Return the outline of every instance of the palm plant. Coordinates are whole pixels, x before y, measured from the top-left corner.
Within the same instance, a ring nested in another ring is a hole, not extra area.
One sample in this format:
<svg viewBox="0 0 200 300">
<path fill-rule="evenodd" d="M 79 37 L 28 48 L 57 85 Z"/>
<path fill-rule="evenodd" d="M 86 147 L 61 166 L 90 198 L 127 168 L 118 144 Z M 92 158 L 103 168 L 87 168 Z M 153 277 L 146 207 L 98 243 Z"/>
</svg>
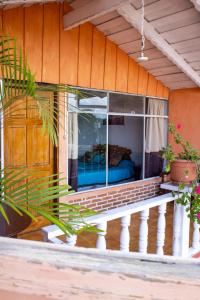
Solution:
<svg viewBox="0 0 200 300">
<path fill-rule="evenodd" d="M 91 231 L 95 228 L 84 223 L 84 218 L 94 213 L 93 211 L 76 205 L 72 205 L 55 201 L 55 200 L 72 192 L 69 186 L 63 183 L 65 179 L 59 178 L 58 174 L 53 174 L 49 176 L 42 177 L 34 178 L 36 171 L 29 171 L 25 168 L 9 168 L 1 169 L 0 174 L 0 213 L 8 223 L 13 221 L 9 219 L 5 207 L 7 206 L 14 210 L 17 214 L 21 215 L 25 214 L 34 220 L 37 213 L 49 221 L 57 225 L 66 234 L 72 234 L 81 229 Z M 47 97 L 41 96 L 40 91 L 49 91 L 57 93 L 62 93 L 64 98 L 65 92 L 77 93 L 77 91 L 64 85 L 40 85 L 35 82 L 35 78 L 28 66 L 26 59 L 22 56 L 22 51 L 17 51 L 16 40 L 5 36 L 0 36 L 0 60 L 2 84 L 0 86 L 0 111 L 5 119 L 10 109 L 18 109 L 18 104 L 25 97 L 31 97 L 39 111 L 39 113 L 44 129 L 47 130 L 53 143 L 57 145 L 57 128 L 56 124 L 59 113 L 59 105 Z"/>
</svg>

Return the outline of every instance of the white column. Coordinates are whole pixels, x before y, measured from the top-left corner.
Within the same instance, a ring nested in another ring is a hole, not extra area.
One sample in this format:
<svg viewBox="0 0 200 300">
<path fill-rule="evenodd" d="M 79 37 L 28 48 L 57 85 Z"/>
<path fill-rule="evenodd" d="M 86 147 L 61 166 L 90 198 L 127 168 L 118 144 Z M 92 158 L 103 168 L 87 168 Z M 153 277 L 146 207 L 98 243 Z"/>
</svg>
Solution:
<svg viewBox="0 0 200 300">
<path fill-rule="evenodd" d="M 194 222 L 193 225 L 193 232 L 192 245 L 192 249 L 195 250 L 199 251 L 200 247 L 200 232 L 199 234 L 200 225 L 196 222 Z"/>
<path fill-rule="evenodd" d="M 121 218 L 121 225 L 120 242 L 120 250 L 124 252 L 129 252 L 129 248 L 130 238 L 129 229 L 131 217 L 132 216 L 128 215 Z"/>
<path fill-rule="evenodd" d="M 70 246 L 74 247 L 76 244 L 77 239 L 77 235 L 73 234 L 73 235 L 66 236 L 66 243 L 69 247 Z"/>
<path fill-rule="evenodd" d="M 166 203 L 162 203 L 158 208 L 158 215 L 157 232 L 157 253 L 158 255 L 162 255 L 164 254 L 163 247 L 164 247 L 165 235 L 166 219 L 165 220 L 166 207 Z"/>
<path fill-rule="evenodd" d="M 177 204 L 175 200 L 174 204 L 174 208 L 173 225 L 173 237 L 172 254 L 174 256 L 179 256 L 180 254 L 180 249 L 181 237 L 180 239 L 181 231 L 181 208 L 182 208 L 181 204 Z"/>
<path fill-rule="evenodd" d="M 140 221 L 139 238 L 139 252 L 142 253 L 147 253 L 148 235 L 148 223 L 147 223 L 149 216 L 149 209 L 144 209 L 146 210 L 141 211 L 140 217 L 141 223 Z"/>
<path fill-rule="evenodd" d="M 188 212 L 185 211 L 186 206 L 181 206 L 181 232 L 180 230 L 181 235 L 180 252 L 180 256 L 183 257 L 187 257 L 189 254 L 189 243 L 190 225 L 190 220 L 188 216 L 187 217 Z"/>
<path fill-rule="evenodd" d="M 97 233 L 98 237 L 97 239 L 96 246 L 97 249 L 106 250 L 106 241 L 105 237 L 107 230 L 107 222 L 103 222 L 99 224 L 97 224 L 97 229 L 101 230 L 101 231 Z"/>
</svg>

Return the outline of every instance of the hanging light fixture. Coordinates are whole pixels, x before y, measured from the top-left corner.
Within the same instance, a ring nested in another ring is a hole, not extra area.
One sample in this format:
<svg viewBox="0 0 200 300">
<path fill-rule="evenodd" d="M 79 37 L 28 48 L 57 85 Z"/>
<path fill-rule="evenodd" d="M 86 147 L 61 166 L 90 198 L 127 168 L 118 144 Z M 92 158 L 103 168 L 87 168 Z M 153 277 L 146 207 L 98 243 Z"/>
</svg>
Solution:
<svg viewBox="0 0 200 300">
<path fill-rule="evenodd" d="M 140 55 L 137 59 L 137 62 L 140 63 L 148 61 L 149 58 L 148 57 L 144 55 L 145 43 L 144 28 L 144 0 L 141 0 L 142 4 L 141 13 L 141 51 Z"/>
</svg>

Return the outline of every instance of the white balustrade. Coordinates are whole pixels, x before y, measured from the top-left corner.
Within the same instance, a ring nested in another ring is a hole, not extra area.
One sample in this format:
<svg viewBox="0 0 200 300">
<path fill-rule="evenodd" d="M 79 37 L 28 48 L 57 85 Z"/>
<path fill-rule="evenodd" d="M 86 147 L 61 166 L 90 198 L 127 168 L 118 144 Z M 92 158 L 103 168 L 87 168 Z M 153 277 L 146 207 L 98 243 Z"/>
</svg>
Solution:
<svg viewBox="0 0 200 300">
<path fill-rule="evenodd" d="M 97 233 L 97 235 L 98 235 L 96 244 L 96 248 L 102 250 L 106 250 L 106 241 L 105 237 L 107 230 L 107 222 L 103 222 L 96 225 L 97 229 L 102 230 Z"/>
<path fill-rule="evenodd" d="M 124 252 L 129 252 L 130 235 L 129 230 L 130 223 L 131 219 L 131 217 L 132 216 L 128 215 L 121 218 L 121 225 L 120 242 L 120 250 Z"/>
<path fill-rule="evenodd" d="M 200 231 L 199 233 L 200 225 L 196 222 L 194 222 L 193 225 L 193 233 L 192 244 L 192 248 L 195 252 L 195 250 L 198 251 L 200 250 Z"/>
<path fill-rule="evenodd" d="M 162 203 L 158 208 L 158 215 L 157 232 L 157 249 L 156 253 L 159 255 L 163 255 L 164 253 L 163 249 L 165 240 L 165 234 L 166 220 L 165 216 L 166 210 L 166 203 Z"/>
<path fill-rule="evenodd" d="M 66 244 L 69 246 L 74 247 L 76 245 L 77 239 L 77 235 L 73 234 L 66 237 Z"/>
<path fill-rule="evenodd" d="M 130 240 L 130 236 L 129 229 L 131 217 L 134 214 L 140 212 L 139 244 L 139 252 L 145 254 L 147 253 L 148 243 L 148 230 L 149 208 L 158 207 L 157 233 L 156 252 L 159 255 L 164 255 L 164 251 L 166 222 L 165 216 L 167 203 L 177 199 L 170 193 L 149 199 L 112 209 L 85 219 L 83 223 L 96 224 L 97 229 L 101 230 L 97 234 L 96 249 L 106 250 L 106 244 L 107 222 L 121 218 L 120 246 L 120 250 L 124 252 L 129 252 Z M 192 248 L 189 250 L 189 238 L 190 222 L 184 207 L 175 201 L 174 207 L 173 226 L 173 236 L 172 255 L 185 257 L 196 254 L 200 249 L 200 241 L 199 226 L 196 222 L 194 226 Z M 55 243 L 62 243 L 57 237 L 63 234 L 62 230 L 55 225 L 43 227 L 43 232 L 46 240 Z M 74 246 L 76 245 L 77 236 L 74 235 L 67 237 L 67 245 Z"/>
<path fill-rule="evenodd" d="M 148 237 L 148 223 L 149 213 L 149 209 L 146 209 L 142 211 L 140 215 L 140 220 L 141 220 L 139 232 L 139 252 L 144 254 L 147 253 Z"/>
</svg>

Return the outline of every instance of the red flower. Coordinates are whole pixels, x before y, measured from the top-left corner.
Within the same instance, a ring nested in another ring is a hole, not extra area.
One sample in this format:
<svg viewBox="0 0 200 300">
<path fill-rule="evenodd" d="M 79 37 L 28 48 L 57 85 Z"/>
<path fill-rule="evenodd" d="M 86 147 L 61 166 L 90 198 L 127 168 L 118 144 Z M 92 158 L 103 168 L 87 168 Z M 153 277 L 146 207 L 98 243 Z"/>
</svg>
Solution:
<svg viewBox="0 0 200 300">
<path fill-rule="evenodd" d="M 176 126 L 176 129 L 180 129 L 181 128 L 181 124 L 179 122 Z"/>
<path fill-rule="evenodd" d="M 200 186 L 197 186 L 195 189 L 195 193 L 199 195 L 200 195 Z M 199 214 L 200 214 L 200 213 L 199 212 Z"/>
<path fill-rule="evenodd" d="M 197 212 L 197 217 L 200 221 L 200 212 L 198 214 Z"/>
</svg>

